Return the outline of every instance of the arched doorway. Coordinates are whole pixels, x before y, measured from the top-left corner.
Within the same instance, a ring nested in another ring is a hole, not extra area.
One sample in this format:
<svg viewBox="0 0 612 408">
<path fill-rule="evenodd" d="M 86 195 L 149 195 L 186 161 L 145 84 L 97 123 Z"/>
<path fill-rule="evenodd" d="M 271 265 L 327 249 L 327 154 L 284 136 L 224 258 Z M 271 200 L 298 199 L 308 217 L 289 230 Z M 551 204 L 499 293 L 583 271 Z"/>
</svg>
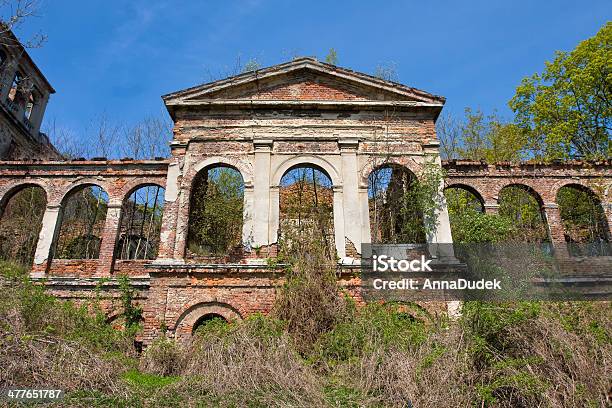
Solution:
<svg viewBox="0 0 612 408">
<path fill-rule="evenodd" d="M 187 259 L 193 259 L 239 255 L 243 249 L 242 234 L 244 218 L 244 182 L 241 173 L 236 169 L 227 165 L 220 164 L 206 167 L 198 172 L 193 181 L 190 199 L 188 237 L 187 235 L 186 251 Z"/>
<path fill-rule="evenodd" d="M 320 240 L 328 257 L 333 258 L 336 253 L 335 247 L 333 203 L 334 197 L 331 178 L 327 172 L 318 166 L 310 164 L 299 164 L 288 169 L 281 177 L 279 191 L 279 245 L 284 245 L 306 239 L 315 239 Z"/>
<path fill-rule="evenodd" d="M 549 233 L 543 206 L 543 202 L 538 193 L 528 186 L 521 184 L 513 184 L 503 187 L 500 192 L 498 198 L 499 208 L 499 215 L 511 219 L 516 231 L 515 238 L 522 242 L 537 243 L 550 242 Z"/>
<path fill-rule="evenodd" d="M 108 194 L 100 187 L 96 185 L 83 185 L 75 188 L 66 195 L 62 204 L 61 220 L 58 226 L 59 230 L 58 237 L 53 250 L 53 259 L 98 259 L 100 246 L 109 201 Z"/>
<path fill-rule="evenodd" d="M 228 323 L 227 319 L 221 315 L 216 313 L 209 313 L 200 317 L 194 324 L 192 330 L 192 335 L 196 334 L 198 330 L 203 328 L 210 324 L 219 323 Z"/>
<path fill-rule="evenodd" d="M 423 210 L 419 204 L 415 186 L 417 182 L 416 176 L 404 166 L 393 164 L 385 164 L 374 169 L 368 176 L 368 197 L 371 237 L 371 243 L 394 244 L 398 243 L 415 244 L 426 244 L 426 235 Z"/>
<path fill-rule="evenodd" d="M 164 202 L 164 188 L 157 185 L 150 185 L 137 187 L 124 201 L 122 205 L 120 229 L 116 252 L 117 259 L 156 259 L 158 250 Z"/>
<path fill-rule="evenodd" d="M 38 239 L 42 226 L 42 219 L 47 205 L 46 193 L 42 187 L 35 185 L 24 185 L 16 188 L 8 193 L 1 204 L 0 231 L 0 259 L 12 261 L 28 267 L 32 265 Z"/>
<path fill-rule="evenodd" d="M 600 199 L 590 188 L 577 184 L 568 184 L 558 190 L 556 199 L 559 207 L 565 237 L 570 254 L 574 256 L 612 256 L 612 249 L 610 245 L 610 229 Z"/>
</svg>

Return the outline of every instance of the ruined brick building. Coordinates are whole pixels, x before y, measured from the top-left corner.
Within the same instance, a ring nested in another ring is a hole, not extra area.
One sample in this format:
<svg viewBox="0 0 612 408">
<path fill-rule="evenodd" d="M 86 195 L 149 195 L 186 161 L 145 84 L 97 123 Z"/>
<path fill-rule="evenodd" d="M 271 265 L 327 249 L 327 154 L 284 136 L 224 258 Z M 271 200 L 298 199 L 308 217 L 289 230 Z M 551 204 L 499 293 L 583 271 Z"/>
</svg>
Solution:
<svg viewBox="0 0 612 408">
<path fill-rule="evenodd" d="M 31 58 L 21 43 L 10 30 L 2 29 L 0 33 L 0 158 L 7 160 L 35 158 L 44 159 L 60 159 L 61 157 L 49 141 L 48 137 L 40 131 L 43 118 L 49 98 L 55 91 Z"/>
<path fill-rule="evenodd" d="M 33 279 L 45 279 L 50 291 L 61 297 L 79 300 L 90 298 L 102 278 L 111 278 L 101 285 L 109 296 L 118 296 L 115 276 L 129 274 L 144 310 L 144 343 L 150 342 L 163 329 L 179 337 L 189 336 L 198 322 L 212 314 L 235 320 L 257 311 L 269 312 L 280 277 L 265 260 L 275 255 L 279 226 L 279 192 L 282 176 L 299 165 L 313 165 L 331 179 L 334 242 L 341 268 L 340 283 L 359 300 L 359 279 L 356 267 L 361 244 L 371 242 L 368 197 L 368 176 L 383 163 L 401 166 L 418 175 L 427 161 L 447 168 L 446 187 L 459 187 L 475 193 L 486 212 L 495 212 L 502 187 L 519 184 L 536 197 L 548 226 L 550 239 L 554 243 L 566 242 L 556 197 L 560 188 L 570 185 L 593 192 L 606 212 L 609 239 L 612 220 L 611 163 L 509 164 L 454 161 L 442 164 L 434 125 L 445 101 L 443 97 L 308 58 L 300 59 L 166 95 L 162 98 L 175 124 L 170 158 L 157 160 L 5 161 L 0 163 L 0 205 L 5 206 L 16 192 L 30 185 L 43 189 L 47 200 L 31 273 Z M 243 251 L 240 258 L 221 262 L 187 260 L 186 249 L 192 184 L 197 174 L 214 166 L 228 166 L 240 172 L 244 184 Z M 56 259 L 52 250 L 62 227 L 62 210 L 71 193 L 86 186 L 97 186 L 108 194 L 97 259 Z M 134 191 L 153 184 L 165 189 L 158 253 L 155 259 L 120 259 L 117 255 L 123 203 Z M 440 209 L 437 230 L 426 238 L 432 243 L 451 243 L 452 239 L 447 210 Z M 107 303 L 110 320 L 119 313 L 111 301 Z"/>
</svg>

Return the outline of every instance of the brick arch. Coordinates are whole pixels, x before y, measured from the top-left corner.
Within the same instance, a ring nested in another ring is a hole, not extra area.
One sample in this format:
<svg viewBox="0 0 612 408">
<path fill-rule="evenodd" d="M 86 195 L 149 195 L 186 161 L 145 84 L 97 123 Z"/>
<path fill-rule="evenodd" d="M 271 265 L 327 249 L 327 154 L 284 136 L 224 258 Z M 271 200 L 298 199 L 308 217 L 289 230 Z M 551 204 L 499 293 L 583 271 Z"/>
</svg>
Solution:
<svg viewBox="0 0 612 408">
<path fill-rule="evenodd" d="M 134 192 L 141 188 L 148 187 L 159 187 L 165 190 L 165 183 L 153 181 L 149 182 L 150 181 L 144 181 L 141 179 L 137 179 L 129 182 L 123 187 L 121 191 L 123 191 L 122 203 L 126 201 L 130 196 Z"/>
<path fill-rule="evenodd" d="M 603 228 L 604 236 L 608 242 L 612 241 L 612 225 L 610 225 L 608 210 L 607 208 L 609 204 L 604 200 L 610 188 L 610 185 L 606 186 L 603 193 L 603 198 L 602 194 L 598 194 L 591 186 L 586 185 L 583 183 L 577 183 L 575 179 L 562 184 L 556 191 L 555 202 L 558 206 L 558 194 L 563 187 L 572 188 L 585 192 L 592 197 L 596 199 L 596 204 L 602 212 L 601 227 Z M 560 215 L 561 221 L 563 221 L 563 219 Z"/>
<path fill-rule="evenodd" d="M 418 174 L 422 169 L 422 164 L 419 163 L 412 158 L 408 160 L 402 160 L 401 158 L 393 157 L 389 157 L 380 163 L 375 160 L 368 160 L 366 164 L 362 168 L 360 174 L 360 183 L 361 187 L 367 188 L 368 184 L 368 178 L 372 172 L 387 166 L 399 166 L 404 168 L 411 172 L 414 176 L 418 178 Z"/>
<path fill-rule="evenodd" d="M 606 184 L 603 189 L 603 194 L 598 193 L 593 187 L 594 186 L 588 184 L 581 180 L 571 179 L 563 179 L 554 184 L 552 188 L 551 194 L 555 201 L 556 202 L 558 194 L 561 188 L 566 187 L 572 187 L 580 189 L 589 193 L 593 195 L 598 198 L 601 204 L 605 203 L 610 191 L 612 184 Z"/>
<path fill-rule="evenodd" d="M 479 193 L 478 189 L 471 185 L 462 183 L 452 183 L 446 186 L 445 185 L 444 190 L 455 188 L 456 189 L 461 189 L 469 192 L 474 195 L 479 202 L 480 202 L 482 210 L 483 212 L 485 209 L 485 202 L 484 198 L 480 192 Z"/>
<path fill-rule="evenodd" d="M 194 170 L 192 179 L 201 171 L 212 166 L 227 166 L 235 169 L 240 173 L 245 186 L 252 184 L 253 180 L 253 173 L 251 165 L 239 159 L 235 159 L 224 156 L 214 156 L 212 157 L 208 157 L 195 164 L 193 168 Z"/>
<path fill-rule="evenodd" d="M 23 189 L 31 187 L 37 187 L 41 188 L 44 192 L 47 203 L 49 202 L 49 198 L 51 195 L 48 190 L 49 190 L 49 186 L 42 180 L 16 180 L 3 187 L 0 191 L 0 215 L 4 208 L 10 199 L 17 193 Z"/>
<path fill-rule="evenodd" d="M 229 322 L 243 319 L 238 310 L 228 304 L 214 301 L 212 302 L 198 302 L 196 303 L 185 307 L 174 325 L 175 338 L 185 339 L 190 337 L 192 333 L 194 324 L 202 317 L 209 314 L 219 315 Z"/>
<path fill-rule="evenodd" d="M 538 203 L 541 209 L 543 208 L 545 203 L 542 194 L 535 188 L 527 183 L 522 182 L 514 182 L 503 185 L 497 192 L 497 196 L 496 194 L 498 204 L 499 204 L 501 192 L 506 188 L 511 187 L 517 187 L 522 189 L 532 196 Z"/>
<path fill-rule="evenodd" d="M 106 181 L 93 178 L 84 178 L 75 181 L 71 183 L 65 188 L 63 193 L 57 202 L 52 203 L 56 205 L 64 204 L 66 200 L 72 193 L 76 191 L 80 188 L 84 188 L 89 186 L 93 186 L 98 187 L 105 191 L 108 196 L 109 206 L 113 202 L 117 202 L 120 206 L 120 201 L 121 197 L 114 197 L 110 195 L 108 183 Z"/>
<path fill-rule="evenodd" d="M 342 186 L 342 180 L 339 169 L 327 160 L 318 156 L 306 155 L 297 155 L 299 156 L 294 156 L 286 160 L 276 167 L 272 172 L 272 186 L 279 186 L 282 178 L 288 171 L 295 167 L 313 165 L 323 170 L 330 178 L 333 186 Z"/>
</svg>

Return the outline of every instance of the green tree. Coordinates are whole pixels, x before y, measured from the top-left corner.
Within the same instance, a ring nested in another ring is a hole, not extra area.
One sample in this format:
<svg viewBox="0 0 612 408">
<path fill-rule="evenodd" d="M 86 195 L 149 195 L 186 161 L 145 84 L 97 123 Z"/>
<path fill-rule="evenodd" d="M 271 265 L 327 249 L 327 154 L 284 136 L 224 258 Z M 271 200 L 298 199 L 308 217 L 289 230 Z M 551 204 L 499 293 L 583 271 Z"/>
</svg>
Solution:
<svg viewBox="0 0 612 408">
<path fill-rule="evenodd" d="M 496 112 L 487 116 L 480 110 L 473 111 L 469 108 L 465 108 L 465 121 L 459 126 L 460 142 L 457 148 L 458 156 L 466 159 L 479 160 L 483 159 L 489 162 L 508 161 L 518 161 L 524 158 L 524 150 L 526 142 L 524 134 L 519 127 L 513 124 L 503 122 L 498 116 Z"/>
<path fill-rule="evenodd" d="M 606 23 L 595 36 L 582 42 L 572 52 L 557 52 L 553 62 L 547 62 L 543 73 L 537 73 L 523 80 L 509 104 L 510 108 L 515 112 L 517 125 L 528 135 L 530 149 L 536 157 L 547 159 L 561 159 L 579 157 L 590 159 L 609 157 L 612 152 L 610 137 L 612 106 L 612 23 Z"/>
</svg>

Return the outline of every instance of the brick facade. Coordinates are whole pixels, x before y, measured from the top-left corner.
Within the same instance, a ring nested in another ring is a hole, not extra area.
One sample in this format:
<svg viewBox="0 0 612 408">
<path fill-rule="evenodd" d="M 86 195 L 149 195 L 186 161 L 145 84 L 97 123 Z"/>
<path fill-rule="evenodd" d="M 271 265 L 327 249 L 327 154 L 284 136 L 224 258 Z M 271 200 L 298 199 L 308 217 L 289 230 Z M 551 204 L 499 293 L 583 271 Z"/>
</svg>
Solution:
<svg viewBox="0 0 612 408">
<path fill-rule="evenodd" d="M 207 314 L 220 315 L 231 321 L 259 311 L 268 313 L 274 301 L 276 287 L 282 282 L 282 272 L 268 266 L 266 258 L 275 255 L 279 225 L 280 179 L 288 171 L 298 165 L 314 165 L 327 174 L 332 182 L 334 239 L 339 259 L 340 283 L 361 303 L 357 263 L 361 244 L 370 242 L 368 203 L 368 175 L 382 163 L 399 163 L 417 175 L 428 160 L 441 165 L 435 131 L 435 123 L 445 99 L 418 90 L 304 58 L 284 64 L 164 96 L 164 101 L 175 123 L 170 159 L 154 161 L 0 162 L 0 206 L 7 201 L 15 190 L 26 185 L 40 185 L 47 193 L 47 205 L 32 272 L 34 278 L 48 278 L 49 289 L 58 296 L 82 301 L 91 295 L 96 281 L 109 277 L 106 305 L 110 315 L 116 314 L 116 276 L 128 274 L 138 288 L 138 300 L 144 308 L 144 342 L 149 343 L 164 329 L 180 338 L 189 336 L 199 318 Z M 241 173 L 244 183 L 243 251 L 238 258 L 191 262 L 185 256 L 191 190 L 195 175 L 214 165 L 231 166 Z M 504 185 L 518 183 L 530 186 L 541 198 L 555 242 L 563 232 L 554 198 L 561 185 L 573 182 L 590 186 L 595 182 L 606 184 L 601 200 L 610 219 L 611 163 L 518 166 L 460 162 L 444 163 L 448 173 L 447 186 L 467 186 L 479 194 L 487 208 L 494 209 L 499 191 Z M 98 185 L 109 194 L 109 204 L 103 232 L 99 260 L 70 260 L 48 259 L 60 223 L 64 197 L 75 188 L 83 185 Z M 135 188 L 152 184 L 165 187 L 165 201 L 157 260 L 115 260 L 114 256 L 121 216 L 121 205 Z M 446 208 L 439 211 L 440 228 L 430 239 L 431 243 L 452 242 Z"/>
</svg>

